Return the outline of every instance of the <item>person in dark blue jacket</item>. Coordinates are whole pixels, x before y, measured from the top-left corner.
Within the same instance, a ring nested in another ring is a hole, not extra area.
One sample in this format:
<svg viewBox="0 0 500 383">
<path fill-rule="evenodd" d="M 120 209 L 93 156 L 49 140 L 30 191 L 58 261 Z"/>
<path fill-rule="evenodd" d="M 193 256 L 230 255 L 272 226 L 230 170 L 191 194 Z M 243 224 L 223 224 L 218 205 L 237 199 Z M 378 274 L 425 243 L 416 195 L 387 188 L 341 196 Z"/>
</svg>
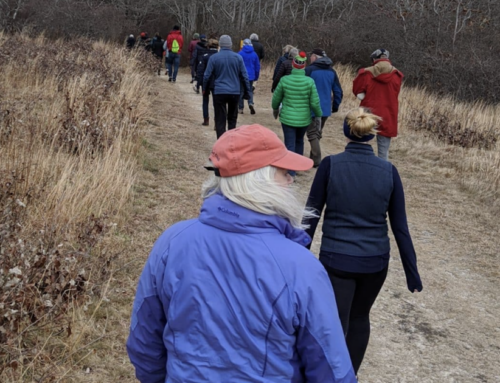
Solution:
<svg viewBox="0 0 500 383">
<path fill-rule="evenodd" d="M 284 47 L 283 48 L 283 55 L 278 58 L 276 62 L 273 74 L 272 80 L 274 81 L 277 75 L 278 71 L 280 67 L 283 62 L 289 59 L 289 53 L 290 49 L 294 48 L 293 46 L 288 44 Z M 292 57 L 294 57 L 293 54 Z"/>
<path fill-rule="evenodd" d="M 306 206 L 313 209 L 320 215 L 324 208 L 323 233 L 319 258 L 327 271 L 334 289 L 339 314 L 354 369 L 357 375 L 368 344 L 370 330 L 369 312 L 386 278 L 389 263 L 390 243 L 388 234 L 387 215 L 398 247 L 406 276 L 407 286 L 410 292 L 421 292 L 422 284 L 417 267 L 417 261 L 407 222 L 403 187 L 397 169 L 389 162 L 375 156 L 369 141 L 375 137 L 377 123 L 381 119 L 362 108 L 357 108 L 348 113 L 343 127 L 348 143 L 343 153 L 326 157 L 322 161 L 315 176 Z M 313 237 L 320 217 L 315 217 L 303 220 L 310 226 L 307 232 Z"/>
<path fill-rule="evenodd" d="M 198 64 L 196 65 L 197 77 L 197 84 L 203 84 L 203 79 L 204 73 L 208 64 L 210 57 L 218 52 L 219 45 L 218 40 L 214 39 L 209 39 L 208 44 L 208 49 L 200 59 Z M 204 126 L 209 126 L 209 103 L 210 93 L 212 93 L 214 88 L 213 76 L 212 79 L 203 90 L 203 102 L 202 107 L 204 120 L 202 124 Z"/>
<path fill-rule="evenodd" d="M 143 383 L 183 382 L 284 383 L 352 383 L 356 381 L 339 320 L 333 291 L 324 266 L 304 247 L 311 242 L 300 220 L 305 210 L 289 186 L 293 181 L 286 169 L 307 170 L 313 166 L 310 159 L 288 151 L 275 133 L 259 125 L 247 125 L 227 132 L 214 144 L 207 168 L 215 173 L 204 185 L 202 194 L 204 201 L 198 218 L 177 223 L 165 231 L 155 243 L 140 278 L 133 307 L 127 350 L 139 381 Z"/>
<path fill-rule="evenodd" d="M 252 89 L 254 81 L 258 81 L 260 73 L 260 62 L 259 58 L 255 52 L 252 43 L 251 39 L 245 39 L 243 42 L 243 46 L 241 51 L 239 53 L 242 57 L 247 71 L 250 88 L 248 104 L 251 114 L 255 114 L 255 110 L 253 96 L 254 95 Z M 240 93 L 239 108 L 239 113 L 243 114 L 244 109 L 243 86 Z"/>
<path fill-rule="evenodd" d="M 219 40 L 220 51 L 211 57 L 204 74 L 203 83 L 203 89 L 206 89 L 213 77 L 214 85 L 213 97 L 215 120 L 216 133 L 218 139 L 226 130 L 226 121 L 228 130 L 236 128 L 238 114 L 238 105 L 240 97 L 241 87 L 243 87 L 243 98 L 248 99 L 251 90 L 248 79 L 248 75 L 242 57 L 238 54 L 232 51 L 232 40 L 230 36 L 226 35 L 222 35 Z"/>
<path fill-rule="evenodd" d="M 326 54 L 323 49 L 317 48 L 311 52 L 310 57 L 311 65 L 305 69 L 306 75 L 311 77 L 315 82 L 317 90 L 319 95 L 322 112 L 321 123 L 318 127 L 316 124 L 319 120 L 314 120 L 309 126 L 307 130 L 307 135 L 310 146 L 310 157 L 314 162 L 314 167 L 318 167 L 322 159 L 320 141 L 322 137 L 322 131 L 327 119 L 333 113 L 337 113 L 343 97 L 343 93 L 336 71 L 332 68 L 333 62 Z M 311 115 L 315 117 L 313 110 Z"/>
</svg>

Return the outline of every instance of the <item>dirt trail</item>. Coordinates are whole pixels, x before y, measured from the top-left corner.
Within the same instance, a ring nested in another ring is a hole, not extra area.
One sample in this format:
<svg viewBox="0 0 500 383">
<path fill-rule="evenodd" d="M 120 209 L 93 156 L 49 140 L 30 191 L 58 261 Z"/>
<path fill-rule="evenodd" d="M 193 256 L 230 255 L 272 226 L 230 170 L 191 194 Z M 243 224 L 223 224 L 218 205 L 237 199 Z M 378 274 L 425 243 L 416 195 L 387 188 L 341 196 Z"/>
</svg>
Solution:
<svg viewBox="0 0 500 383">
<path fill-rule="evenodd" d="M 424 290 L 419 294 L 412 294 L 407 290 L 403 270 L 394 240 L 389 276 L 372 312 L 372 335 L 360 376 L 360 382 L 500 382 L 500 305 L 497 296 L 499 290 L 499 220 L 484 206 L 460 187 L 456 179 L 431 156 L 422 155 L 408 147 L 408 140 L 415 139 L 410 132 L 405 132 L 406 138 L 393 140 L 390 157 L 399 170 L 406 190 L 408 219 L 417 254 Z M 135 189 L 135 213 L 131 221 L 130 265 L 125 269 L 127 278 L 121 280 L 124 297 L 119 302 L 123 315 L 121 331 L 115 335 L 117 343 L 123 342 L 127 335 L 127 324 L 136 282 L 151 246 L 162 230 L 178 220 L 196 217 L 201 202 L 199 191 L 207 173 L 202 167 L 216 138 L 213 129 L 213 111 L 210 107 L 210 127 L 202 127 L 201 97 L 192 90 L 187 72 L 181 72 L 176 83 L 168 83 L 162 74 L 158 88 L 158 100 L 154 108 L 158 119 L 146 136 L 143 169 Z M 255 97 L 257 115 L 251 116 L 246 105 L 244 115 L 239 115 L 238 124 L 259 123 L 272 129 L 282 137 L 280 123 L 272 118 L 270 81 L 260 80 Z M 340 114 L 327 120 L 322 146 L 324 156 L 342 151 L 345 143 L 341 130 L 341 117 L 347 111 L 341 109 Z M 119 371 L 107 372 L 110 381 L 132 381 L 132 369 L 127 360 L 123 346 L 116 348 L 121 351 Z M 305 200 L 315 172 L 311 170 L 297 176 L 296 186 Z M 319 231 L 314 240 L 313 251 L 317 254 L 320 237 Z"/>
</svg>

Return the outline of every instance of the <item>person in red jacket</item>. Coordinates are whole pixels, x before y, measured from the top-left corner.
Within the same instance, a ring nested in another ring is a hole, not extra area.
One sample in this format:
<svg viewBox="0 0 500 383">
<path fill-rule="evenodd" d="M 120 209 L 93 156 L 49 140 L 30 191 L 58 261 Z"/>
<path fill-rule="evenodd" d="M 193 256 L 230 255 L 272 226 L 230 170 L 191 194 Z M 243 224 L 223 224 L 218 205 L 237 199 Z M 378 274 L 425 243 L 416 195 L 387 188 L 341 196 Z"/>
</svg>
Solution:
<svg viewBox="0 0 500 383">
<path fill-rule="evenodd" d="M 172 30 L 167 37 L 167 56 L 166 60 L 167 66 L 167 70 L 169 78 L 168 81 L 171 82 L 175 82 L 177 75 L 180 62 L 180 56 L 182 49 L 184 41 L 179 26 L 175 25 Z"/>
<path fill-rule="evenodd" d="M 361 101 L 360 106 L 368 108 L 376 115 L 380 116 L 382 120 L 379 124 L 377 130 L 377 145 L 378 157 L 387 160 L 391 138 L 397 136 L 398 120 L 398 98 L 403 77 L 403 73 L 395 68 L 389 60 L 389 51 L 382 49 L 378 49 L 371 54 L 372 66 L 360 69 L 353 83 L 353 92 Z"/>
</svg>

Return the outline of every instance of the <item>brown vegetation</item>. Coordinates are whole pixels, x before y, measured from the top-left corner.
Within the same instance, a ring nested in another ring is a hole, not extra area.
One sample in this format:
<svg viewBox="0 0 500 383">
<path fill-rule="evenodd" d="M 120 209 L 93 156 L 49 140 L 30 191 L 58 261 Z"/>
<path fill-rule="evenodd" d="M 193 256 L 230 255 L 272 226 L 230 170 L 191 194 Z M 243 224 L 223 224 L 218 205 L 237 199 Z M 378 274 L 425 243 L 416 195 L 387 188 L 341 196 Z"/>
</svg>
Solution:
<svg viewBox="0 0 500 383">
<path fill-rule="evenodd" d="M 76 306 L 88 307 L 101 297 L 112 272 L 111 262 L 117 255 L 117 246 L 109 246 L 109 233 L 116 231 L 122 217 L 119 213 L 126 202 L 135 177 L 135 154 L 140 143 L 141 131 L 149 104 L 147 78 L 138 68 L 135 58 L 120 50 L 102 43 L 81 39 L 70 42 L 50 41 L 42 37 L 32 39 L 22 35 L 9 36 L 0 34 L 0 173 L 1 178 L 0 211 L 0 381 L 42 380 L 55 372 L 48 356 L 54 352 L 57 359 L 70 360 L 80 346 L 78 337 L 71 337 L 75 324 L 72 318 Z M 64 333 L 67 343 L 56 339 Z"/>
</svg>

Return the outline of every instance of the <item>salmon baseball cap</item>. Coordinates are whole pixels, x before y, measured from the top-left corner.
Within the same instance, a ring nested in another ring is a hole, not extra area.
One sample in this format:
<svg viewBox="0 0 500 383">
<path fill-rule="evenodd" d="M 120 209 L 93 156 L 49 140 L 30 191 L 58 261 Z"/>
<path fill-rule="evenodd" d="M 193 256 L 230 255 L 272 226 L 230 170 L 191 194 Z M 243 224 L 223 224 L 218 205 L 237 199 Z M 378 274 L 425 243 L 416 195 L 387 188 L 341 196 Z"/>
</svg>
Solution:
<svg viewBox="0 0 500 383">
<path fill-rule="evenodd" d="M 304 171 L 310 169 L 313 165 L 313 161 L 303 156 L 287 150 L 283 143 L 274 132 L 258 124 L 246 125 L 227 131 L 218 139 L 214 145 L 209 159 L 214 166 L 205 168 L 214 171 L 217 176 L 224 177 L 229 177 L 247 173 L 270 165 L 279 168 L 296 171 Z"/>
</svg>

